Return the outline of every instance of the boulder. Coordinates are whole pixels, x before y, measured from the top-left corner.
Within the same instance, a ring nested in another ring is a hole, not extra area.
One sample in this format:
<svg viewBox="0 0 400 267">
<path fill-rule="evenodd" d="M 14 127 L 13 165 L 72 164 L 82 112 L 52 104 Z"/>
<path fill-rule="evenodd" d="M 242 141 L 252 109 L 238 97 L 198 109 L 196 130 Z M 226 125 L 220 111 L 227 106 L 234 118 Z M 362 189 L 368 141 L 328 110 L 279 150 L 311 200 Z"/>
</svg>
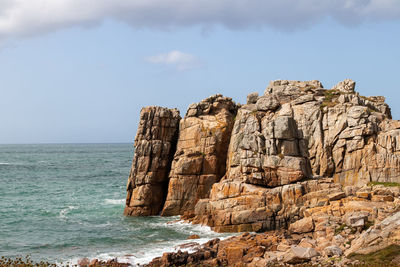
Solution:
<svg viewBox="0 0 400 267">
<path fill-rule="evenodd" d="M 257 110 L 264 111 L 275 111 L 280 105 L 280 104 L 276 96 L 274 95 L 270 95 L 266 96 L 259 97 L 256 103 Z"/>
<path fill-rule="evenodd" d="M 307 217 L 290 224 L 289 229 L 292 233 L 306 233 L 310 232 L 314 230 L 314 225 L 312 217 Z"/>
<path fill-rule="evenodd" d="M 79 262 L 77 262 L 79 267 L 88 267 L 90 263 L 90 260 L 87 258 L 82 258 L 77 261 Z"/>
<path fill-rule="evenodd" d="M 345 93 L 353 93 L 355 90 L 355 85 L 356 85 L 355 81 L 354 81 L 350 79 L 346 79 L 340 82 L 331 89 L 335 89 Z"/>
<path fill-rule="evenodd" d="M 353 227 L 363 227 L 368 220 L 368 215 L 370 215 L 366 212 L 350 212 L 346 214 L 346 218 L 345 220 L 347 225 Z"/>
<path fill-rule="evenodd" d="M 247 97 L 247 104 L 255 104 L 257 102 L 258 96 L 259 96 L 257 92 L 252 92 L 254 93 L 250 93 Z"/>
<path fill-rule="evenodd" d="M 307 262 L 311 260 L 311 258 L 318 256 L 318 255 L 317 251 L 313 248 L 307 248 L 296 246 L 292 246 L 288 252 L 286 252 L 283 258 L 283 262 L 289 264 L 297 264 Z"/>
<path fill-rule="evenodd" d="M 383 221 L 370 228 L 365 231 L 351 242 L 351 247 L 345 251 L 346 257 L 352 253 L 362 254 L 366 254 L 374 252 L 385 248 L 390 245 L 395 244 L 400 245 L 400 212 L 396 212 L 390 216 L 386 217 Z"/>
<path fill-rule="evenodd" d="M 336 256 L 342 256 L 343 254 L 343 252 L 341 248 L 335 245 L 333 245 L 331 246 L 325 247 L 324 250 L 325 255 L 329 257 Z"/>
</svg>

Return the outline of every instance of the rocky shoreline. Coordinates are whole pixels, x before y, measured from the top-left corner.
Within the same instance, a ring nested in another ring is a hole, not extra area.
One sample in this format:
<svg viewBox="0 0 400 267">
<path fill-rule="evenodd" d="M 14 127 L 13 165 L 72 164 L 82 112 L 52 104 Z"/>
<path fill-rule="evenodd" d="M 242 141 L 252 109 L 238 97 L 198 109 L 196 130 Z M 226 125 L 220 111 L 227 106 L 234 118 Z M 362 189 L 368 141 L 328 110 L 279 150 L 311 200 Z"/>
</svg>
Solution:
<svg viewBox="0 0 400 267">
<path fill-rule="evenodd" d="M 399 244 L 400 236 L 400 186 L 386 187 L 382 185 L 371 185 L 355 189 L 346 187 L 344 191 L 328 194 L 330 198 L 329 202 L 323 205 L 305 210 L 307 216 L 289 225 L 288 229 L 284 229 L 259 233 L 245 233 L 222 241 L 218 239 L 212 240 L 199 247 L 198 251 L 190 254 L 186 252 L 166 253 L 161 257 L 153 260 L 148 266 L 183 266 L 187 265 L 200 266 L 267 266 L 303 264 L 307 263 L 318 266 L 337 266 L 362 265 L 362 260 L 357 260 L 356 254 L 368 254 L 383 250 L 394 244 Z M 395 266 L 400 265 L 400 246 L 395 247 L 397 252 L 396 257 L 388 258 L 383 261 L 377 259 L 376 263 Z M 330 180 L 324 183 L 332 183 Z M 390 201 L 381 201 L 385 199 Z"/>
<path fill-rule="evenodd" d="M 319 81 L 292 81 L 280 80 L 271 82 L 262 96 L 252 93 L 248 95 L 246 104 L 240 105 L 221 95 L 214 95 L 198 103 L 190 105 L 184 118 L 180 117 L 178 110 L 151 106 L 142 109 L 135 144 L 135 152 L 127 187 L 127 196 L 124 214 L 129 216 L 176 215 L 192 223 L 207 225 L 217 232 L 250 232 L 223 241 L 212 240 L 202 246 L 198 251 L 191 254 L 185 252 L 169 253 L 153 260 L 148 266 L 267 266 L 271 264 L 324 264 L 342 266 L 361 263 L 350 259 L 356 254 L 387 253 L 386 248 L 396 249 L 400 242 L 400 121 L 392 120 L 390 110 L 383 97 L 364 97 L 355 91 L 355 82 L 347 79 L 330 89 L 324 89 Z M 392 254 L 384 264 L 398 264 L 400 258 Z"/>
</svg>

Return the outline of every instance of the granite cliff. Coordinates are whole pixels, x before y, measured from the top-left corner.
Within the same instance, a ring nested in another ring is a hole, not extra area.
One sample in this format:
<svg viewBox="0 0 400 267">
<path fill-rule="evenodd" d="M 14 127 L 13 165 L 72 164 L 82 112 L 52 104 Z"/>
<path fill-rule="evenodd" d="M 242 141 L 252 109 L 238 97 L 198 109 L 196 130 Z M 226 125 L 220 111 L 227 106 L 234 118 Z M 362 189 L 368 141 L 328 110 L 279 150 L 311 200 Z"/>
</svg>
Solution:
<svg viewBox="0 0 400 267">
<path fill-rule="evenodd" d="M 373 222 L 377 225 L 400 210 L 399 187 L 389 188 L 373 185 L 377 183 L 400 183 L 400 121 L 392 120 L 390 109 L 383 96 L 365 97 L 355 91 L 355 82 L 347 79 L 330 89 L 324 89 L 319 81 L 294 81 L 280 80 L 271 82 L 262 96 L 252 93 L 248 95 L 246 105 L 235 104 L 231 98 L 215 95 L 195 104 L 190 105 L 185 117 L 181 119 L 177 110 L 157 107 L 142 108 L 138 132 L 135 141 L 135 153 L 127 188 L 126 215 L 180 215 L 189 222 L 205 224 L 220 232 L 270 231 L 284 231 L 297 238 L 289 238 L 281 232 L 275 237 L 287 245 L 284 252 L 298 255 L 290 249 L 307 239 L 314 240 L 307 246 L 315 250 L 316 255 L 347 254 L 366 247 L 370 238 L 369 234 L 360 235 L 364 228 Z M 343 226 L 359 229 L 360 237 L 334 230 Z M 220 253 L 218 249 L 213 254 L 225 253 L 224 264 L 233 264 L 226 251 Z M 270 257 L 282 260 L 291 256 L 277 253 Z M 262 262 L 268 249 L 264 247 L 258 256 Z M 164 259 L 164 266 L 176 264 Z M 341 242 L 351 242 L 348 248 Z M 325 248 L 334 246 L 330 252 Z M 394 238 L 391 243 L 400 241 Z"/>
</svg>

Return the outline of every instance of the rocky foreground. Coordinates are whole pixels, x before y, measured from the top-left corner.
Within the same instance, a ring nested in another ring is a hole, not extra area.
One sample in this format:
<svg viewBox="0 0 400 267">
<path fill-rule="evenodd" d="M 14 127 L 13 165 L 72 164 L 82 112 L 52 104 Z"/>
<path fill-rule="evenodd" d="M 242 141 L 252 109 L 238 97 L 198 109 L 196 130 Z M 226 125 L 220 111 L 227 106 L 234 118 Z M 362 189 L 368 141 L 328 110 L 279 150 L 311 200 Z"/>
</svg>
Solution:
<svg viewBox="0 0 400 267">
<path fill-rule="evenodd" d="M 364 97 L 355 91 L 355 81 L 346 80 L 327 90 L 319 81 L 272 81 L 262 96 L 255 93 L 250 94 L 245 105 L 236 104 L 230 98 L 219 95 L 212 96 L 196 104 L 190 105 L 185 117 L 181 118 L 178 110 L 158 107 L 142 108 L 139 127 L 135 141 L 135 153 L 128 182 L 125 215 L 134 216 L 161 215 L 165 216 L 178 215 L 191 222 L 210 226 L 216 232 L 258 232 L 258 234 L 246 234 L 223 241 L 212 240 L 192 255 L 186 253 L 167 254 L 149 264 L 156 266 L 176 266 L 188 264 L 221 265 L 245 265 L 262 266 L 279 263 L 293 264 L 306 262 L 327 263 L 334 258 L 334 264 L 349 264 L 345 258 L 355 253 L 362 254 L 374 253 L 387 248 L 397 251 L 400 244 L 400 203 L 399 194 L 400 170 L 400 121 L 392 120 L 390 110 L 383 97 Z"/>
<path fill-rule="evenodd" d="M 310 265 L 335 266 L 361 265 L 368 258 L 359 256 L 379 252 L 381 253 L 366 262 L 383 266 L 400 266 L 400 186 L 387 187 L 380 185 L 374 185 L 359 187 L 349 186 L 342 188 L 329 179 L 319 179 L 322 189 L 314 195 L 317 206 L 311 205 L 302 206 L 304 217 L 290 224 L 288 228 L 260 233 L 245 233 L 222 241 L 218 239 L 212 240 L 201 246 L 197 243 L 197 251 L 191 254 L 186 252 L 170 253 L 165 253 L 162 257 L 154 259 L 148 266 L 180 266 L 184 265 L 201 266 L 275 266 L 281 264 L 291 265 L 309 263 Z M 386 253 L 389 249 L 393 250 L 390 255 Z M 385 258 L 378 258 L 382 254 Z"/>
</svg>

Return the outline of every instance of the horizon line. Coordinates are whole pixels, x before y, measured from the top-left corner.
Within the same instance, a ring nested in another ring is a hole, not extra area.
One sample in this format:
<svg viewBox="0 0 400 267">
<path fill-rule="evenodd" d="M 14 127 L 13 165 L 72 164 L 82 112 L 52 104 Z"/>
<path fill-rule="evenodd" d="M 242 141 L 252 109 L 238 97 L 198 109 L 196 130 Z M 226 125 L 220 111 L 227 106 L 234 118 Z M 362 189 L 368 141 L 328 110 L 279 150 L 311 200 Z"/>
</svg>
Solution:
<svg viewBox="0 0 400 267">
<path fill-rule="evenodd" d="M 41 142 L 35 143 L 31 142 L 33 143 L 0 143 L 0 145 L 67 145 L 69 144 L 74 145 L 72 144 L 79 145 L 83 145 L 88 144 L 86 145 L 97 144 L 133 144 L 133 142 Z"/>
</svg>

